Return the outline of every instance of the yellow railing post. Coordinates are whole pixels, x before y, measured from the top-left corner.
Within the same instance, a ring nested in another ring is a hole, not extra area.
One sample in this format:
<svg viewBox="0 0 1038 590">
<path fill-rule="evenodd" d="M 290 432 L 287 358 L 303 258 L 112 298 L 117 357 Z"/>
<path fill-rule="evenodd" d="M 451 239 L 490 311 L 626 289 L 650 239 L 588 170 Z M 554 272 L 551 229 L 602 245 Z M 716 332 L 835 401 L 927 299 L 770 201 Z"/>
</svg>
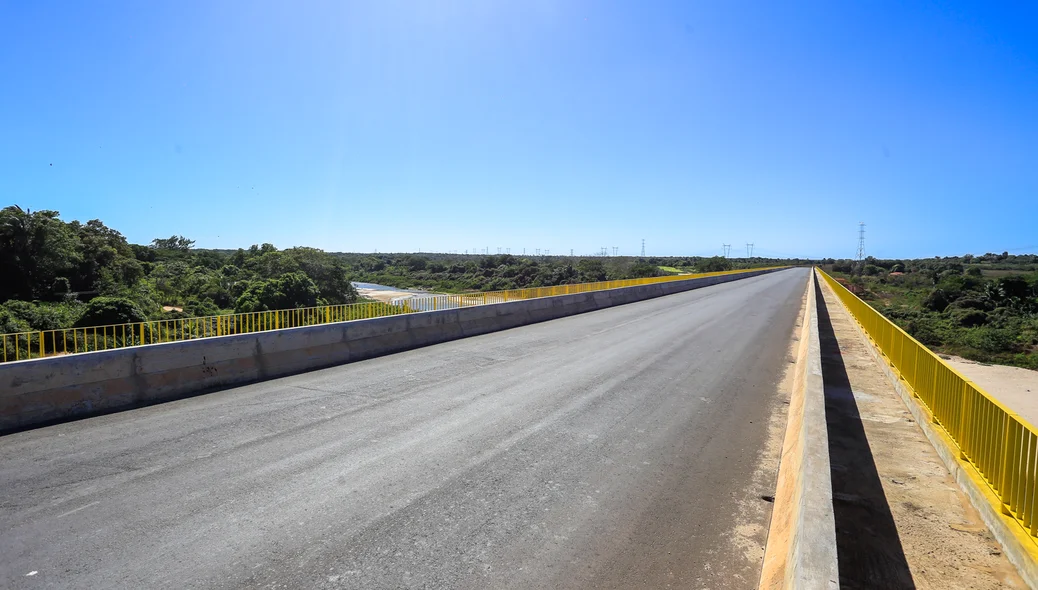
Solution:
<svg viewBox="0 0 1038 590">
<path fill-rule="evenodd" d="M 998 494 L 1001 501 L 1001 512 L 1006 515 L 1012 515 L 1012 497 L 1011 492 L 1013 488 L 1014 454 L 1015 449 L 1011 442 L 1013 437 L 1013 421 L 1010 415 L 1003 413 L 1003 439 L 1000 451 L 1001 455 L 1000 459 L 1001 469 L 999 485 L 1000 489 Z"/>
</svg>

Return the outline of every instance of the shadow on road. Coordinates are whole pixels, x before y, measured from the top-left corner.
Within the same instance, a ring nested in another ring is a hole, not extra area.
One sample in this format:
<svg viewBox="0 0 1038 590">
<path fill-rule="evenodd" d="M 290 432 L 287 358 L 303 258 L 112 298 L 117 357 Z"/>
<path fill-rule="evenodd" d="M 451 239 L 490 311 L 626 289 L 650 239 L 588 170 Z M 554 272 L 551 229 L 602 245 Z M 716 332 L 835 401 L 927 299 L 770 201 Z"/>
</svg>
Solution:
<svg viewBox="0 0 1038 590">
<path fill-rule="evenodd" d="M 820 285 L 816 283 L 816 290 L 828 436 L 839 570 L 841 588 L 915 589 L 914 584 L 864 429 L 839 347 L 821 291 Z"/>
</svg>

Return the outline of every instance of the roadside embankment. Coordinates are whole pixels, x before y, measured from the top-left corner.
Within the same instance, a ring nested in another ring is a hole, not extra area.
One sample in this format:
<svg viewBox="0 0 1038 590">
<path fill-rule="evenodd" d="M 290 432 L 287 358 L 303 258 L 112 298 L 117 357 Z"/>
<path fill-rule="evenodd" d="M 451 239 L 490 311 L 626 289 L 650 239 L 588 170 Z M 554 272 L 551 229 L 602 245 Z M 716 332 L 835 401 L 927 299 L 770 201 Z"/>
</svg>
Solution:
<svg viewBox="0 0 1038 590">
<path fill-rule="evenodd" d="M 55 421 L 103 413 L 187 397 L 220 388 L 284 376 L 467 337 L 516 327 L 756 276 L 777 271 L 765 270 L 622 288 L 355 321 L 160 344 L 0 364 L 0 433 Z"/>
</svg>

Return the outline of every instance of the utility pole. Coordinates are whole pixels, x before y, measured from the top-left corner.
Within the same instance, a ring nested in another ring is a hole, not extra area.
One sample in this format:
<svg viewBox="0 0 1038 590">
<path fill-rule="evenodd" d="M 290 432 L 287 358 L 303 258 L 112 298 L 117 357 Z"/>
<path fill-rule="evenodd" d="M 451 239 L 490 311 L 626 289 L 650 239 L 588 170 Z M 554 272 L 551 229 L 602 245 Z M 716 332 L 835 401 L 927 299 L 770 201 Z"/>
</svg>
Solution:
<svg viewBox="0 0 1038 590">
<path fill-rule="evenodd" d="M 571 247 L 570 253 L 570 257 L 573 257 L 573 250 Z"/>
<path fill-rule="evenodd" d="M 860 221 L 859 226 L 859 236 L 857 254 L 856 256 L 857 260 L 862 261 L 865 257 L 865 223 Z"/>
<path fill-rule="evenodd" d="M 729 244 L 722 244 L 723 250 L 723 256 L 724 258 L 728 258 L 730 254 L 731 245 Z"/>
<path fill-rule="evenodd" d="M 613 249 L 613 256 L 617 256 L 618 254 L 618 247 L 614 246 Z"/>
<path fill-rule="evenodd" d="M 752 243 L 748 243 L 746 244 L 747 250 L 747 259 L 752 258 L 753 246 L 755 245 Z"/>
<path fill-rule="evenodd" d="M 537 256 L 540 256 L 541 252 L 541 251 L 538 247 L 535 251 Z"/>
<path fill-rule="evenodd" d="M 641 252 L 641 257 L 644 258 L 646 254 L 645 253 L 645 239 L 642 239 Z"/>
</svg>

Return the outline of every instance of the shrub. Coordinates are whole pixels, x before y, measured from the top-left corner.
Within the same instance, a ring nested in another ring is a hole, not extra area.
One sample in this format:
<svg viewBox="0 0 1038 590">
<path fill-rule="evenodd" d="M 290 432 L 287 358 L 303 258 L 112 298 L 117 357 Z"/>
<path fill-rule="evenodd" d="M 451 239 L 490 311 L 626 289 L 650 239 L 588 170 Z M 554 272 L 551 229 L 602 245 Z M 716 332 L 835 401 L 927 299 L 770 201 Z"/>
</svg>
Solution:
<svg viewBox="0 0 1038 590">
<path fill-rule="evenodd" d="M 943 289 L 937 288 L 932 290 L 923 302 L 923 307 L 937 312 L 943 312 L 948 307 L 949 303 L 948 297 Z"/>
<path fill-rule="evenodd" d="M 28 322 L 14 314 L 4 306 L 0 306 L 0 333 L 9 334 L 9 333 L 24 332 L 32 330 L 31 326 Z"/>
<path fill-rule="evenodd" d="M 953 311 L 951 315 L 953 321 L 960 326 L 969 328 L 981 326 L 987 323 L 988 317 L 984 311 L 973 309 L 961 309 Z"/>
<path fill-rule="evenodd" d="M 945 343 L 942 334 L 944 331 L 940 321 L 933 318 L 925 317 L 920 317 L 910 320 L 907 324 L 905 328 L 909 333 L 920 342 L 929 346 L 940 346 Z"/>
<path fill-rule="evenodd" d="M 6 302 L 3 306 L 20 324 L 27 325 L 29 330 L 52 330 L 70 327 L 80 316 L 80 305 L 76 302 L 44 304 L 14 300 Z"/>
<path fill-rule="evenodd" d="M 990 353 L 997 353 L 1011 350 L 1014 340 L 1009 330 L 987 327 L 970 328 L 967 332 L 964 339 L 967 345 L 982 351 Z"/>
<path fill-rule="evenodd" d="M 86 304 L 85 309 L 79 320 L 75 322 L 74 327 L 84 327 L 131 323 L 147 321 L 148 317 L 135 302 L 129 299 L 120 297 L 96 297 Z"/>
<path fill-rule="evenodd" d="M 952 302 L 948 307 L 955 309 L 970 309 L 984 311 L 989 311 L 994 308 L 990 301 L 979 296 L 965 296 Z"/>
<path fill-rule="evenodd" d="M 199 317 L 214 316 L 220 314 L 220 308 L 211 300 L 207 298 L 199 299 L 192 298 L 187 301 L 184 308 L 184 313 L 191 317 Z"/>
</svg>

